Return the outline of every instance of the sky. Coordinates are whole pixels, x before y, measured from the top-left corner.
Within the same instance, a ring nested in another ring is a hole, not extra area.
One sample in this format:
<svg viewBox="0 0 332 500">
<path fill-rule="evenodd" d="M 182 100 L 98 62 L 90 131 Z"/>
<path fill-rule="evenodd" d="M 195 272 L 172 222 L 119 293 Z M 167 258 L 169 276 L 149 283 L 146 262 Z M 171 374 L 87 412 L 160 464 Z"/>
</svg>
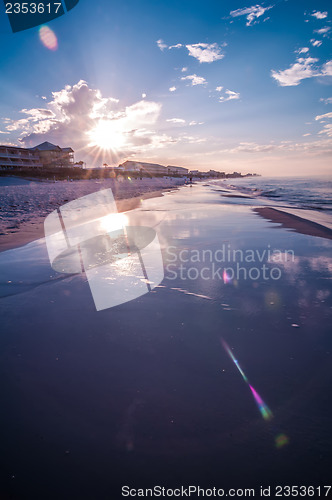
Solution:
<svg viewBox="0 0 332 500">
<path fill-rule="evenodd" d="M 327 1 L 273 0 L 257 4 L 250 1 L 138 0 L 115 2 L 108 0 L 80 0 L 75 8 L 44 26 L 12 34 L 2 2 L 0 9 L 0 143 L 31 147 L 46 141 L 75 150 L 75 161 L 85 161 L 88 167 L 100 167 L 104 164 L 117 165 L 128 159 L 188 167 L 189 169 L 250 172 L 272 176 L 325 174 L 331 172 L 332 134 L 332 65 L 331 42 L 332 35 L 331 4 Z"/>
</svg>

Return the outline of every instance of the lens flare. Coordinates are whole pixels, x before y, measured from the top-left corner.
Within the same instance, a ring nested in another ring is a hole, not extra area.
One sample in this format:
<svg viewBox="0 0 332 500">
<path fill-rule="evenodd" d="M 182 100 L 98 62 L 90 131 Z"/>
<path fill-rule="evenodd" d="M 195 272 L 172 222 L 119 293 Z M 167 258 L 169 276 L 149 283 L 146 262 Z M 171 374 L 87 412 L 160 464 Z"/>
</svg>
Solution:
<svg viewBox="0 0 332 500">
<path fill-rule="evenodd" d="M 261 414 L 264 419 L 264 420 L 268 420 L 272 419 L 273 415 L 271 411 L 261 398 L 254 388 L 249 384 L 249 388 L 250 388 L 255 400 Z"/>
<path fill-rule="evenodd" d="M 231 281 L 230 275 L 229 277 L 225 269 L 223 271 L 223 280 L 224 284 L 230 283 Z"/>
<path fill-rule="evenodd" d="M 275 439 L 276 448 L 280 449 L 281 448 L 285 446 L 289 443 L 289 439 L 288 438 L 285 434 L 279 434 Z"/>
<path fill-rule="evenodd" d="M 250 384 L 247 377 L 240 366 L 237 359 L 235 357 L 226 342 L 222 338 L 221 342 L 224 348 L 234 363 L 241 375 L 244 381 L 246 382 L 250 389 L 257 405 L 262 416 L 265 420 L 269 420 L 273 418 L 273 414 L 254 388 Z"/>
<path fill-rule="evenodd" d="M 55 34 L 52 29 L 51 29 L 47 26 L 44 25 L 40 27 L 39 32 L 39 37 L 43 45 L 48 49 L 54 51 L 56 51 L 58 47 L 58 43 L 57 38 Z"/>
</svg>

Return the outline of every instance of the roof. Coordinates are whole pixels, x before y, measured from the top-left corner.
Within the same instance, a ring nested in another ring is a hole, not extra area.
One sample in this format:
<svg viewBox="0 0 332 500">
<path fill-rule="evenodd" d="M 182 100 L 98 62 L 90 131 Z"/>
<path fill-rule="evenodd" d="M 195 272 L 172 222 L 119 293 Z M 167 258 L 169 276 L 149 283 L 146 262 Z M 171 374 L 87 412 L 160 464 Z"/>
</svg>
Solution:
<svg viewBox="0 0 332 500">
<path fill-rule="evenodd" d="M 49 142 L 45 141 L 45 142 L 30 149 L 35 150 L 37 149 L 41 151 L 56 150 L 61 150 L 61 148 L 60 147 Z"/>
</svg>

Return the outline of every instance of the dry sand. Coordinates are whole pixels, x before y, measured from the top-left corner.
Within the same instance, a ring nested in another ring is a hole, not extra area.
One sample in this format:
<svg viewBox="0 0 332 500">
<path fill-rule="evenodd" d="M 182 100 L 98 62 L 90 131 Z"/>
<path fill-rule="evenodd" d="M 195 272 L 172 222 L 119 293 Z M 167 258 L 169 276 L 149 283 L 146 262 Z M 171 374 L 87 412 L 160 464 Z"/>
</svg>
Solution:
<svg viewBox="0 0 332 500">
<path fill-rule="evenodd" d="M 0 195 L 0 251 L 2 251 L 21 246 L 44 236 L 44 230 L 43 226 L 45 217 L 52 211 L 65 203 L 99 190 L 111 188 L 119 211 L 127 211 L 138 207 L 141 199 L 161 196 L 163 191 L 173 189 L 184 184 L 184 180 L 180 178 L 153 178 L 151 179 L 139 179 L 116 181 L 111 179 L 101 180 L 76 181 L 72 182 L 60 181 L 55 183 L 47 182 L 41 182 L 19 185 L 1 186 Z"/>
</svg>

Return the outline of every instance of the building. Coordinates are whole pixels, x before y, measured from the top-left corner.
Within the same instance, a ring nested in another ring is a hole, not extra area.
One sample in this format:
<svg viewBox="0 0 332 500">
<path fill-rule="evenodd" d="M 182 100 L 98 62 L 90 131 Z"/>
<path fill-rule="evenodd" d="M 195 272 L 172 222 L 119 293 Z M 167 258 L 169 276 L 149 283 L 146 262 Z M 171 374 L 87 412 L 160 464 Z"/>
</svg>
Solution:
<svg viewBox="0 0 332 500">
<path fill-rule="evenodd" d="M 188 174 L 188 169 L 183 167 L 171 166 L 170 165 L 166 167 L 162 165 L 158 164 L 144 162 L 140 162 L 128 160 L 118 166 L 118 169 L 122 171 L 129 172 L 146 173 L 150 175 L 183 175 L 183 176 Z"/>
<path fill-rule="evenodd" d="M 143 174 L 146 173 L 150 175 L 156 174 L 159 175 L 167 175 L 167 167 L 157 164 L 142 162 L 130 161 L 128 160 L 119 166 L 120 169 L 126 172 L 138 172 Z"/>
<path fill-rule="evenodd" d="M 188 169 L 183 167 L 172 166 L 168 165 L 167 167 L 167 171 L 168 175 L 188 175 Z"/>
<path fill-rule="evenodd" d="M 13 146 L 0 145 L 0 169 L 7 168 L 41 168 L 42 165 L 38 151 L 34 151 L 30 149 Z"/>
<path fill-rule="evenodd" d="M 45 142 L 30 149 L 33 151 L 38 151 L 41 162 L 43 167 L 49 169 L 61 167 L 72 167 L 74 163 L 74 152 L 71 147 L 62 148 L 49 142 Z"/>
<path fill-rule="evenodd" d="M 0 145 L 0 168 L 41 168 L 50 169 L 60 167 L 72 167 L 74 164 L 74 151 L 70 148 L 61 148 L 48 142 L 45 142 L 32 148 L 23 148 L 12 146 Z"/>
</svg>

